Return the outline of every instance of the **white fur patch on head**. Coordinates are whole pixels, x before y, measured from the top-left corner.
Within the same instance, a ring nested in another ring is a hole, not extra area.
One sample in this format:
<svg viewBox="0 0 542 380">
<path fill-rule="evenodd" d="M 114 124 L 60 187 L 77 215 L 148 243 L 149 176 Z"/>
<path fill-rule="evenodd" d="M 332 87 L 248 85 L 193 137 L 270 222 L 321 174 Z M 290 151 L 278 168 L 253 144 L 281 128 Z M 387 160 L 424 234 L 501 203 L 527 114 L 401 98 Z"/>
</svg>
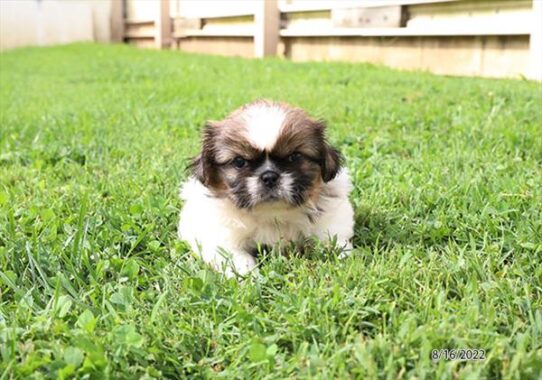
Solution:
<svg viewBox="0 0 542 380">
<path fill-rule="evenodd" d="M 275 144 L 280 134 L 280 131 L 286 116 L 286 111 L 281 107 L 277 105 L 262 102 L 253 104 L 243 111 L 242 116 L 245 122 L 248 134 L 248 138 L 251 144 L 260 149 L 265 150 L 271 150 Z"/>
</svg>

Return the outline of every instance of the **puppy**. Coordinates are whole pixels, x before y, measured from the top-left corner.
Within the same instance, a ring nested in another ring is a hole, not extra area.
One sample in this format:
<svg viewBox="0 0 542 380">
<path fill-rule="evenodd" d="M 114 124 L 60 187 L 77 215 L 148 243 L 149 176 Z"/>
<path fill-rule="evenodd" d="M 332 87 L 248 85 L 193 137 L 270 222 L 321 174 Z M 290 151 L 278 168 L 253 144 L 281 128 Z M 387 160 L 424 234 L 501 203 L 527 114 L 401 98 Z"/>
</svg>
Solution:
<svg viewBox="0 0 542 380">
<path fill-rule="evenodd" d="M 353 210 L 348 198 L 352 186 L 346 169 L 341 169 L 342 158 L 339 152 L 326 141 L 324 121 L 312 119 L 301 109 L 282 103 L 260 100 L 241 107 L 221 121 L 207 123 L 203 133 L 202 151 L 190 164 L 192 175 L 181 187 L 181 197 L 184 201 L 178 231 L 179 237 L 189 243 L 194 251 L 199 253 L 203 260 L 218 270 L 224 270 L 227 275 L 249 273 L 257 264 L 251 253 L 260 245 L 273 245 L 279 242 L 300 242 L 313 237 L 327 242 L 334 241 L 346 254 L 350 249 L 354 223 Z"/>
</svg>

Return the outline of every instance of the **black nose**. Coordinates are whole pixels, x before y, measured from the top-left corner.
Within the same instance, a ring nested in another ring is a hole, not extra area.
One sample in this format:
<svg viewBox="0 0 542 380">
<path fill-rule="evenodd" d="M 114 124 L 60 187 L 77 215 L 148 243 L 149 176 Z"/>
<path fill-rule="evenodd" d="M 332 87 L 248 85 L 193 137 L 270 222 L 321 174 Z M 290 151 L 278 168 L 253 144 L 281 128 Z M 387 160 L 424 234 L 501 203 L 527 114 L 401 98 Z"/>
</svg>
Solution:
<svg viewBox="0 0 542 380">
<path fill-rule="evenodd" d="M 261 175 L 260 178 L 262 180 L 266 187 L 271 188 L 275 186 L 278 180 L 279 176 L 279 174 L 273 171 L 268 170 Z"/>
</svg>

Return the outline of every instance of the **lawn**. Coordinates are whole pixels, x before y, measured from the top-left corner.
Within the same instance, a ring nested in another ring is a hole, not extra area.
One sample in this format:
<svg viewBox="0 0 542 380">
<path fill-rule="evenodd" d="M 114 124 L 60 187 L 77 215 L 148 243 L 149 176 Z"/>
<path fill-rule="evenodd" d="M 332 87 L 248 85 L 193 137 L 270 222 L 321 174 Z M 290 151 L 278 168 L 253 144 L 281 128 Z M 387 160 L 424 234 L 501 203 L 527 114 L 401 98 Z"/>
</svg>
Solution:
<svg viewBox="0 0 542 380">
<path fill-rule="evenodd" d="M 80 44 L 61 47 L 21 49 L 0 54 L 0 378 L 189 378 L 405 378 L 537 378 L 542 368 L 542 86 L 528 81 L 438 77 L 424 72 L 408 73 L 371 65 L 338 63 L 294 63 L 278 59 L 248 60 L 140 50 L 129 47 Z M 206 119 L 219 119 L 241 104 L 262 97 L 291 102 L 328 121 L 330 139 L 344 154 L 355 185 L 351 198 L 356 211 L 355 252 L 342 262 L 319 248 L 305 256 L 285 258 L 272 252 L 263 260 L 258 277 L 240 282 L 211 272 L 175 235 L 181 202 L 177 193 L 189 158 L 198 151 L 200 129 Z M 431 360 L 432 349 L 484 349 L 484 361 Z"/>
</svg>

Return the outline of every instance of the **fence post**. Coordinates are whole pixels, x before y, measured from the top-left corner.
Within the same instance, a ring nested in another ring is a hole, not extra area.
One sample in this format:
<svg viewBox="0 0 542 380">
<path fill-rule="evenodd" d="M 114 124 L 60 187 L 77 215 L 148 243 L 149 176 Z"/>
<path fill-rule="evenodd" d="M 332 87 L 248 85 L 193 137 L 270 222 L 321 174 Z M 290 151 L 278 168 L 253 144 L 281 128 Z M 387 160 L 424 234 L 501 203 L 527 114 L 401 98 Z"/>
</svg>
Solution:
<svg viewBox="0 0 542 380">
<path fill-rule="evenodd" d="M 111 38 L 111 42 L 122 43 L 124 40 L 125 17 L 124 10 L 125 0 L 111 0 L 111 10 L 110 20 L 111 32 Z"/>
<path fill-rule="evenodd" d="M 157 2 L 159 7 L 156 18 L 155 23 L 155 47 L 159 49 L 165 48 L 170 46 L 171 42 L 171 21 L 169 9 L 169 0 L 159 0 Z"/>
<path fill-rule="evenodd" d="M 535 80 L 542 81 L 542 9 L 542 0 L 533 0 L 531 20 L 531 31 L 529 47 L 529 55 L 528 78 Z"/>
<path fill-rule="evenodd" d="M 254 42 L 254 57 L 261 58 L 269 56 L 274 56 L 277 54 L 277 50 L 279 38 L 279 31 L 280 15 L 277 0 L 258 0 L 254 20 L 255 27 Z"/>
</svg>

